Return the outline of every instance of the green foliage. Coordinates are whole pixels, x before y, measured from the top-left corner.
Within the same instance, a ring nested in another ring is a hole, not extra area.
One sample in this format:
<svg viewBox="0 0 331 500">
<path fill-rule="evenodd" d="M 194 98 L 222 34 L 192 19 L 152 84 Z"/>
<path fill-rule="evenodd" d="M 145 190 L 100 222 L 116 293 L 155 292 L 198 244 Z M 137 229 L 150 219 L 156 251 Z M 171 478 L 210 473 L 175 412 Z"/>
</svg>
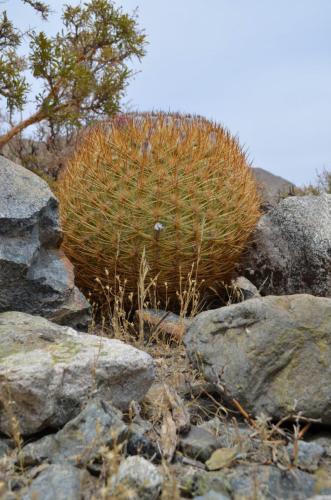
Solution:
<svg viewBox="0 0 331 500">
<path fill-rule="evenodd" d="M 0 95 L 6 99 L 7 108 L 11 115 L 15 109 L 21 110 L 26 102 L 28 89 L 29 89 L 24 73 L 27 67 L 23 57 L 20 57 L 17 53 L 17 49 L 20 44 L 20 35 L 8 18 L 5 10 L 0 17 Z"/>
<path fill-rule="evenodd" d="M 36 0 L 22 0 L 22 2 L 28 5 L 29 5 L 36 10 L 36 11 L 40 13 L 43 19 L 47 19 L 50 11 L 49 6 L 43 2 Z"/>
<path fill-rule="evenodd" d="M 134 57 L 140 58 L 144 55 L 145 35 L 138 29 L 136 17 L 123 13 L 121 8 L 116 8 L 111 0 L 91 0 L 77 6 L 65 5 L 62 18 L 64 28 L 52 38 L 44 32 L 31 31 L 27 35 L 30 42 L 30 54 L 26 57 L 19 56 L 17 51 L 20 44 L 21 35 L 8 19 L 6 12 L 3 12 L 0 22 L 0 94 L 5 100 L 7 109 L 12 118 L 15 112 L 23 110 L 31 91 L 24 73 L 28 68 L 35 79 L 41 82 L 42 91 L 35 97 L 36 111 L 31 118 L 18 124 L 7 134 L 0 139 L 0 147 L 4 145 L 9 139 L 31 124 L 46 120 L 54 128 L 60 129 L 64 126 L 78 127 L 90 123 L 100 116 L 109 116 L 119 111 L 121 98 L 132 72 L 128 67 L 128 61 Z M 48 16 L 48 7 L 42 2 L 31 0 L 22 0 L 40 12 L 43 17 Z"/>
</svg>

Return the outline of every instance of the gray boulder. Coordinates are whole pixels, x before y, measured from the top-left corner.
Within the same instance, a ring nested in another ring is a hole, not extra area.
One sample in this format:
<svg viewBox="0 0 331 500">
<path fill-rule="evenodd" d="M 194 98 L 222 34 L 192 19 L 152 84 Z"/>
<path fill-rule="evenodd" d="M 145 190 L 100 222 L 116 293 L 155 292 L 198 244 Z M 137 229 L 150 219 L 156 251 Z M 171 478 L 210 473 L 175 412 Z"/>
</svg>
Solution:
<svg viewBox="0 0 331 500">
<path fill-rule="evenodd" d="M 84 487 L 84 477 L 86 473 L 74 467 L 67 464 L 63 465 L 57 464 L 48 467 L 39 474 L 32 482 L 31 486 L 21 494 L 20 499 L 25 500 L 81 500 Z"/>
<path fill-rule="evenodd" d="M 95 469 L 94 461 L 100 458 L 100 451 L 102 447 L 113 448 L 114 444 L 118 445 L 124 441 L 128 434 L 128 428 L 123 421 L 121 412 L 114 407 L 102 400 L 93 400 L 82 411 L 77 417 L 70 421 L 59 431 L 55 434 L 49 434 L 34 442 L 27 444 L 21 451 L 19 459 L 24 461 L 24 466 L 39 465 L 44 462 L 55 463 L 61 463 L 67 462 L 77 466 L 93 466 Z"/>
<path fill-rule="evenodd" d="M 85 403 L 93 396 L 103 399 L 122 409 L 126 409 L 132 400 L 141 400 L 153 382 L 153 360 L 148 354 L 117 340 L 113 340 L 77 332 L 70 328 L 57 325 L 45 319 L 18 312 L 0 313 L 0 395 L 4 403 L 0 408 L 0 432 L 11 435 L 11 414 L 16 415 L 22 435 L 30 435 L 50 427 L 59 428 L 77 415 Z"/>
<path fill-rule="evenodd" d="M 279 418 L 300 412 L 307 417 L 321 419 L 323 424 L 331 424 L 331 327 L 331 299 L 304 295 L 272 296 L 251 299 L 241 303 L 201 313 L 194 320 L 185 337 L 185 342 L 189 358 L 226 398 L 238 400 L 245 409 L 255 415 L 263 413 L 274 418 Z"/>
<path fill-rule="evenodd" d="M 266 295 L 272 294 L 276 295 L 302 293 L 307 293 L 319 296 L 331 297 L 331 195 L 324 194 L 319 196 L 289 197 L 280 202 L 273 210 L 262 216 L 258 223 L 250 245 L 247 250 L 242 263 L 238 268 L 238 273 L 245 275 L 250 280 Z"/>
<path fill-rule="evenodd" d="M 82 294 L 74 285 L 73 267 L 60 249 L 62 234 L 59 222 L 58 203 L 45 181 L 30 171 L 0 156 L 0 312 L 14 310 L 41 315 L 60 324 L 65 324 L 80 329 L 86 329 L 90 319 L 90 306 Z"/>
</svg>

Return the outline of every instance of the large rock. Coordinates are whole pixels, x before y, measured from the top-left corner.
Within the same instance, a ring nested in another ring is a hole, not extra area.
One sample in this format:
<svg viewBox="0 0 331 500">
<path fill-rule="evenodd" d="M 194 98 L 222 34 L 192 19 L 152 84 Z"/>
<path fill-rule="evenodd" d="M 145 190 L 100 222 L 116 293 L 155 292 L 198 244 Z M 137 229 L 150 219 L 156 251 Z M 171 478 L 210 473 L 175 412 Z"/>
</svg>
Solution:
<svg viewBox="0 0 331 500">
<path fill-rule="evenodd" d="M 289 197 L 280 202 L 273 210 L 262 216 L 257 226 L 250 246 L 246 252 L 243 262 L 239 267 L 238 272 L 245 275 L 260 289 L 264 295 L 273 294 L 278 295 L 300 293 L 308 293 L 319 296 L 331 297 L 331 195 L 324 194 L 319 196 Z"/>
<path fill-rule="evenodd" d="M 279 176 L 275 175 L 268 171 L 258 167 L 254 167 L 252 171 L 257 181 L 258 186 L 261 195 L 263 207 L 266 209 L 270 208 L 275 205 L 284 197 L 292 193 L 295 188 L 294 184 L 287 180 Z"/>
<path fill-rule="evenodd" d="M 57 429 L 76 416 L 91 396 L 99 397 L 122 409 L 126 409 L 132 400 L 140 401 L 153 383 L 153 360 L 149 355 L 122 342 L 77 332 L 70 328 L 57 325 L 43 318 L 17 312 L 0 313 L 0 389 L 4 403 L 0 408 L 0 432 L 11 435 L 11 414 L 16 415 L 22 435 L 30 435 L 49 427 Z"/>
<path fill-rule="evenodd" d="M 26 169 L 0 156 L 0 312 L 14 310 L 41 315 L 60 324 L 65 324 L 80 329 L 86 329 L 90 318 L 89 304 L 81 293 L 74 285 L 74 277 L 72 265 L 59 249 L 62 239 L 62 232 L 59 224 L 58 203 L 45 181 Z"/>
<path fill-rule="evenodd" d="M 274 418 L 281 418 L 290 414 L 301 412 L 305 417 L 320 418 L 324 424 L 331 424 L 331 299 L 306 295 L 257 297 L 238 304 L 201 313 L 194 320 L 185 337 L 185 342 L 190 359 L 220 391 L 223 386 L 225 398 L 238 400 L 244 409 L 256 415 L 263 413 Z"/>
<path fill-rule="evenodd" d="M 105 447 L 112 449 L 114 444 L 118 445 L 124 441 L 128 434 L 128 427 L 122 420 L 122 416 L 121 412 L 102 400 L 93 400 L 83 410 L 79 415 L 65 425 L 61 430 L 54 434 L 49 434 L 34 442 L 28 443 L 21 451 L 19 460 L 23 460 L 25 466 L 39 465 L 45 462 L 62 464 L 67 461 L 72 465 L 85 466 L 92 465 L 97 459 L 100 464 L 100 451 Z"/>
</svg>

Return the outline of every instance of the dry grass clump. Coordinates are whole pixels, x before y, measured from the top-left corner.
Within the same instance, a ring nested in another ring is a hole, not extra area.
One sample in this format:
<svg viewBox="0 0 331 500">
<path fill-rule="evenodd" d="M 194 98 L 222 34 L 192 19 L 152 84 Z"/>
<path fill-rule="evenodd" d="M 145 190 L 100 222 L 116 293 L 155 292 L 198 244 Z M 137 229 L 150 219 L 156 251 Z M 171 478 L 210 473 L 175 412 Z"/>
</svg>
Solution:
<svg viewBox="0 0 331 500">
<path fill-rule="evenodd" d="M 280 198 L 285 198 L 288 196 L 305 196 L 312 195 L 316 196 L 320 195 L 324 193 L 331 194 L 331 171 L 326 169 L 322 169 L 324 170 L 317 172 L 315 182 L 305 185 L 301 187 L 295 187 L 288 193 L 284 193 Z"/>
<path fill-rule="evenodd" d="M 226 129 L 202 118 L 161 114 L 131 114 L 117 117 L 113 121 L 100 124 L 88 130 L 73 158 L 59 180 L 57 193 L 60 200 L 61 214 L 64 231 L 64 250 L 75 266 L 78 286 L 96 293 L 95 276 L 101 277 L 107 268 L 115 288 L 116 275 L 125 279 L 126 290 L 136 299 L 141 257 L 144 251 L 153 276 L 158 276 L 160 303 L 172 303 L 180 286 L 180 276 L 188 276 L 193 262 L 199 261 L 197 279 L 205 289 L 229 278 L 234 267 L 259 216 L 259 203 L 256 185 L 249 168 L 246 156 L 238 142 Z"/>
<path fill-rule="evenodd" d="M 166 310 L 160 309 L 161 303 L 159 296 L 160 286 L 156 277 L 151 276 L 149 267 L 144 250 L 139 267 L 139 277 L 137 285 L 137 300 L 135 305 L 133 298 L 133 293 L 127 290 L 127 280 L 117 276 L 111 277 L 109 271 L 105 269 L 103 278 L 96 277 L 95 281 L 99 296 L 102 296 L 102 307 L 100 308 L 98 303 L 92 303 L 94 312 L 91 331 L 97 331 L 102 335 L 119 339 L 143 348 L 160 343 L 160 348 L 163 349 L 173 344 L 177 345 L 181 344 L 185 332 L 192 319 L 202 310 L 204 304 L 201 295 L 201 285 L 196 278 L 197 264 L 192 264 L 191 270 L 186 278 L 180 276 L 179 290 L 177 291 L 175 304 L 178 316 L 171 313 L 168 307 L 169 303 L 167 297 L 167 283 L 163 284 L 166 299 L 162 304 Z"/>
</svg>

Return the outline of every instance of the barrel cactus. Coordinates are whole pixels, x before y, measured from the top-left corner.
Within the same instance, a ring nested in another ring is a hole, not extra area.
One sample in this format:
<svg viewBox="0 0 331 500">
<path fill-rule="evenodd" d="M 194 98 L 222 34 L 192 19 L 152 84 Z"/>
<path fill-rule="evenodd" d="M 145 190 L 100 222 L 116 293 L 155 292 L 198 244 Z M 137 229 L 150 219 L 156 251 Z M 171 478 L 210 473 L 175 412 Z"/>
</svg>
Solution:
<svg viewBox="0 0 331 500">
<path fill-rule="evenodd" d="M 117 275 L 126 280 L 126 291 L 136 294 L 140 262 L 143 251 L 150 268 L 150 276 L 158 276 L 160 299 L 166 292 L 169 299 L 176 295 L 180 279 L 190 273 L 194 262 L 197 266 L 197 278 L 205 288 L 213 287 L 229 278 L 250 234 L 259 216 L 259 201 L 255 183 L 250 170 L 245 153 L 236 139 L 224 128 L 203 118 L 161 113 L 157 114 L 126 114 L 87 130 L 79 147 L 59 180 L 57 189 L 64 231 L 64 250 L 74 264 L 78 285 L 85 290 L 95 291 L 95 278 L 104 276 L 104 270 L 108 269 L 108 281 Z"/>
</svg>

